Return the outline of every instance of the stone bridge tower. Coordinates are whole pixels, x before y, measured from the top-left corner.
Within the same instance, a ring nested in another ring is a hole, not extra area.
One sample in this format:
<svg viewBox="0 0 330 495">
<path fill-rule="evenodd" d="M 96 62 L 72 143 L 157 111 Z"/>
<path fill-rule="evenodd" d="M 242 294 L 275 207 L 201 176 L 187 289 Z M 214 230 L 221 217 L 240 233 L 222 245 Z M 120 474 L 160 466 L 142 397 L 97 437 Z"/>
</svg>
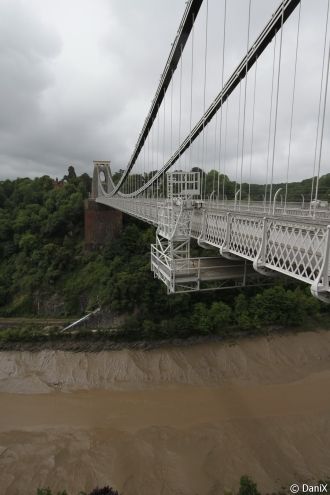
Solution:
<svg viewBox="0 0 330 495">
<path fill-rule="evenodd" d="M 98 177 L 96 177 L 94 172 L 92 184 L 92 192 L 90 197 L 85 200 L 84 211 L 84 236 L 86 249 L 93 250 L 103 245 L 107 242 L 119 237 L 122 230 L 123 220 L 123 216 L 122 212 L 107 206 L 96 201 L 98 194 Z M 109 170 L 110 162 L 108 161 L 94 161 L 94 171 L 97 170 L 96 164 L 102 169 Z M 107 179 L 108 175 L 106 172 L 103 178 L 100 177 L 106 190 L 109 186 Z"/>
</svg>

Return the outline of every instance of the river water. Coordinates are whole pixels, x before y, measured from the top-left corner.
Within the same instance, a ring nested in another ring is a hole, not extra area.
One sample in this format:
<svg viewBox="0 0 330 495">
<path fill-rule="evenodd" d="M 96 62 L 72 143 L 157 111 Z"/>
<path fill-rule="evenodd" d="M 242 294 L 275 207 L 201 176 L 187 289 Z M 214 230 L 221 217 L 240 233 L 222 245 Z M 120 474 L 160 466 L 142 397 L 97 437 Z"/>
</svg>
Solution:
<svg viewBox="0 0 330 495">
<path fill-rule="evenodd" d="M 242 341 L 238 345 L 207 344 L 178 348 L 164 348 L 151 351 L 124 350 L 95 353 L 73 353 L 60 351 L 24 352 L 4 352 L 0 354 L 0 478 L 1 495 L 35 495 L 37 487 L 49 486 L 54 490 L 66 489 L 70 495 L 99 486 L 111 485 L 123 495 L 155 495 L 214 495 L 223 493 L 224 489 L 237 489 L 241 474 L 251 474 L 263 491 L 272 491 L 299 480 L 330 478 L 330 332 L 307 333 Z"/>
</svg>

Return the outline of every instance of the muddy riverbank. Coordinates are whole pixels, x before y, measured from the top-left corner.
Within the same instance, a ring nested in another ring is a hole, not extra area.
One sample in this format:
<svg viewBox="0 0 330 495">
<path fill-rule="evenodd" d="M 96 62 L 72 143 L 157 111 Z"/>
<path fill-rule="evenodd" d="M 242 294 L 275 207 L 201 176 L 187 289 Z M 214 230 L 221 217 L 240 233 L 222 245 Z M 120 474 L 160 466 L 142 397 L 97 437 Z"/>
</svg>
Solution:
<svg viewBox="0 0 330 495">
<path fill-rule="evenodd" d="M 224 489 L 237 489 L 240 474 L 250 474 L 263 491 L 274 491 L 295 481 L 330 477 L 330 331 L 304 333 L 241 341 L 237 344 L 207 343 L 184 347 L 166 347 L 150 350 L 129 349 L 84 353 L 45 350 L 38 352 L 0 352 L 0 486 L 4 495 L 33 494 L 38 486 L 49 486 L 56 490 L 66 488 L 71 495 L 98 485 L 111 484 L 123 494 L 214 495 L 223 493 Z"/>
</svg>

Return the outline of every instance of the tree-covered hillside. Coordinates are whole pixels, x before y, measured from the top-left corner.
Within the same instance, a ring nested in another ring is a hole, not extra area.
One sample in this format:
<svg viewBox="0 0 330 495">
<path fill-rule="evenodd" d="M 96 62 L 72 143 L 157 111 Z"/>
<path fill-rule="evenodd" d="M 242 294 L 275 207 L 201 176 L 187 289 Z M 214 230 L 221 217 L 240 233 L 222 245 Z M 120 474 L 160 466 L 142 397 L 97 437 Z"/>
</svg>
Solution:
<svg viewBox="0 0 330 495">
<path fill-rule="evenodd" d="M 202 334 L 225 332 L 227 328 L 257 329 L 266 324 L 294 325 L 302 323 L 307 316 L 314 316 L 325 310 L 309 293 L 309 289 L 303 286 L 283 287 L 278 281 L 274 287 L 236 291 L 222 291 L 168 296 L 162 283 L 154 279 L 150 271 L 150 243 L 154 242 L 155 232 L 153 228 L 130 218 L 125 218 L 123 233 L 120 238 L 105 245 L 103 249 L 90 252 L 85 252 L 83 238 L 83 201 L 88 195 L 91 180 L 86 173 L 77 178 L 72 166 L 64 181 L 56 182 L 46 176 L 32 180 L 27 178 L 0 182 L 0 316 L 45 315 L 57 316 L 68 315 L 79 315 L 100 305 L 116 315 L 125 315 L 123 326 L 127 335 L 133 338 L 136 333 L 153 338 L 174 335 L 185 336 L 195 332 Z"/>
<path fill-rule="evenodd" d="M 221 200 L 224 192 L 225 198 L 229 200 L 234 199 L 235 193 L 240 187 L 235 181 L 231 181 L 227 175 L 219 174 L 218 170 L 212 170 L 206 173 L 199 167 L 193 167 L 191 171 L 200 172 L 201 180 L 205 194 L 208 198 L 213 192 L 213 197 L 219 194 Z M 317 179 L 314 176 L 314 180 L 310 178 L 297 182 L 289 182 L 287 189 L 285 183 L 278 183 L 273 185 L 273 195 L 281 187 L 281 192 L 278 201 L 285 200 L 286 188 L 287 190 L 287 202 L 308 202 L 315 198 L 315 192 Z M 266 188 L 264 184 L 254 184 L 242 183 L 242 199 L 247 201 L 250 190 L 251 200 L 258 201 L 264 201 L 265 192 L 269 201 L 270 185 Z M 318 187 L 317 199 L 330 202 L 330 173 L 320 177 Z M 133 187 L 140 187 L 152 177 L 156 173 L 156 169 L 143 175 L 137 174 L 131 174 L 129 180 Z M 113 178 L 116 184 L 124 171 L 120 170 L 114 174 Z M 166 193 L 166 185 L 160 180 L 159 186 L 161 191 Z M 313 190 L 313 197 L 310 196 Z"/>
</svg>

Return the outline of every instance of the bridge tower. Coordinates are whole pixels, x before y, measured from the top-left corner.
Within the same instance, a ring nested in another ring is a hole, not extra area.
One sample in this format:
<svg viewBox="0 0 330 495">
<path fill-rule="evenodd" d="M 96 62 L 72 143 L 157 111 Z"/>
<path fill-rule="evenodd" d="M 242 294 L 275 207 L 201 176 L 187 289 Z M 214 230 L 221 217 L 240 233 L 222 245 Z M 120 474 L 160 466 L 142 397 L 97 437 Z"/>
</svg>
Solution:
<svg viewBox="0 0 330 495">
<path fill-rule="evenodd" d="M 122 230 L 123 220 L 123 214 L 121 211 L 97 202 L 98 192 L 98 182 L 99 178 L 93 176 L 91 196 L 85 200 L 84 209 L 84 232 L 85 248 L 89 250 L 95 249 L 114 239 L 118 238 Z M 103 188 L 108 191 L 110 187 L 108 171 L 110 165 L 110 161 L 94 161 L 94 169 L 101 169 L 101 179 Z"/>
</svg>

